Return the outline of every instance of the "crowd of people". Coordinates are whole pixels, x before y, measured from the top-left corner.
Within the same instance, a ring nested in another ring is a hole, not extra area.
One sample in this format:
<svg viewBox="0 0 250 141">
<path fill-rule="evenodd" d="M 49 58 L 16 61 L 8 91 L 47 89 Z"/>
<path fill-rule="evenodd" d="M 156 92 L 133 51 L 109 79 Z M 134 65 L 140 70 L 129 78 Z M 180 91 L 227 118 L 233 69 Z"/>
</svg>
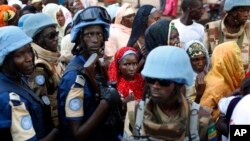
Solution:
<svg viewBox="0 0 250 141">
<path fill-rule="evenodd" d="M 203 24 L 199 23 L 204 11 L 204 3 L 200 0 L 182 0 L 180 6 L 183 13 L 178 17 L 171 10 L 176 10 L 174 0 L 160 1 L 166 5 L 158 9 L 152 5 L 146 4 L 136 8 L 128 3 L 117 3 L 105 7 L 99 6 L 96 0 L 67 0 L 63 1 L 45 0 L 7 0 L 0 0 L 0 140 L 7 141 L 97 141 L 177 141 L 201 141 L 230 140 L 230 133 L 222 128 L 221 124 L 229 125 L 246 124 L 250 125 L 250 109 L 247 108 L 250 90 L 250 0 L 224 0 L 222 15 L 219 20 Z M 174 14 L 172 19 L 164 17 L 168 12 Z"/>
</svg>

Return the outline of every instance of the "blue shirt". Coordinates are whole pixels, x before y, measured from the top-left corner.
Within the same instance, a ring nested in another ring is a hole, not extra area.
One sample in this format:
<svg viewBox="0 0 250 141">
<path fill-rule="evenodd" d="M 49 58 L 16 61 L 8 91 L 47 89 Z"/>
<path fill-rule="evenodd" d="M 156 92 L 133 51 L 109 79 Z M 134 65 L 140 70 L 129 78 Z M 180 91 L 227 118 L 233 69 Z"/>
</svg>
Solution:
<svg viewBox="0 0 250 141">
<path fill-rule="evenodd" d="M 62 138 L 65 140 L 72 140 L 72 135 L 68 134 L 70 133 L 69 128 L 67 124 L 68 121 L 81 121 L 85 122 L 93 113 L 98 105 L 99 104 L 95 101 L 95 97 L 93 91 L 89 82 L 87 78 L 83 87 L 82 86 L 75 83 L 75 81 L 77 77 L 77 75 L 82 75 L 82 74 L 79 69 L 78 71 L 79 66 L 84 66 L 85 62 L 86 62 L 84 58 L 80 55 L 76 55 L 71 61 L 68 65 L 59 85 L 58 94 L 57 92 L 58 108 L 60 124 L 60 128 L 63 133 L 64 137 Z M 72 86 L 75 87 L 82 88 L 84 93 L 84 97 L 82 100 L 83 102 L 81 106 L 82 106 L 84 111 L 84 115 L 83 116 L 71 117 L 66 117 L 65 107 L 66 105 L 66 100 L 70 90 L 71 90 Z M 69 71 L 66 70 L 70 69 L 69 70 Z"/>
</svg>

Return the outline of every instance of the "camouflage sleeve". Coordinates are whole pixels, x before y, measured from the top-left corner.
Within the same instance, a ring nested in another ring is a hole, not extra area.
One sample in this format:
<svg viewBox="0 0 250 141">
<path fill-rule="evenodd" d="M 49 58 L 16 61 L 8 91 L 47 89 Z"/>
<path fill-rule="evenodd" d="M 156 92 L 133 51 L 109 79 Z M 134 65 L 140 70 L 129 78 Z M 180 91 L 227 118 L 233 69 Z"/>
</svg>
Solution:
<svg viewBox="0 0 250 141">
<path fill-rule="evenodd" d="M 28 80 L 28 83 L 31 89 L 35 91 L 35 93 L 39 95 L 39 97 L 41 97 L 48 94 L 47 89 L 47 84 L 46 86 L 48 79 L 48 75 L 44 69 L 45 68 L 40 67 L 36 67 L 34 71 L 31 75 Z"/>
</svg>

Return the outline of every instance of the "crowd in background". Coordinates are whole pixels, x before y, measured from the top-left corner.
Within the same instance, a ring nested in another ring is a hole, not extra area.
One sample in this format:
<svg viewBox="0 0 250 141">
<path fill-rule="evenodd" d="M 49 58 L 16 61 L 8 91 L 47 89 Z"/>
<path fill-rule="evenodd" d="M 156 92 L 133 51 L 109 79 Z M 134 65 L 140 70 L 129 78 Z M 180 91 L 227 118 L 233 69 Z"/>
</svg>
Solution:
<svg viewBox="0 0 250 141">
<path fill-rule="evenodd" d="M 221 124 L 229 125 L 250 124 L 248 103 L 250 87 L 250 0 L 226 0 L 222 1 L 210 0 L 159 0 L 160 7 L 148 4 L 142 4 L 138 1 L 137 5 L 120 1 L 110 0 L 99 1 L 95 0 L 0 0 L 0 140 L 9 141 L 63 140 L 67 141 L 74 140 L 104 141 L 131 140 L 220 140 L 225 141 L 230 139 L 230 135 Z"/>
</svg>

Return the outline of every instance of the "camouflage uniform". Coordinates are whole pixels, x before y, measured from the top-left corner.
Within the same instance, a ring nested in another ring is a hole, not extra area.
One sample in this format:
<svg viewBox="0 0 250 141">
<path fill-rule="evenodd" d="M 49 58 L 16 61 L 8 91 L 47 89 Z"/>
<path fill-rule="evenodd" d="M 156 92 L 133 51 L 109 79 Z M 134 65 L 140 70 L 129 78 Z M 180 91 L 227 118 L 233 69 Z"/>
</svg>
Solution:
<svg viewBox="0 0 250 141">
<path fill-rule="evenodd" d="M 166 115 L 150 100 L 146 102 L 144 115 L 143 116 L 143 120 L 142 127 L 140 132 L 142 137 L 146 137 L 138 140 L 146 140 L 144 141 L 151 140 L 164 141 L 168 140 L 175 141 L 186 140 L 190 140 L 191 136 L 194 141 L 201 140 L 201 141 L 208 140 L 216 140 L 216 132 L 214 124 L 211 120 L 210 111 L 201 107 L 198 108 L 197 119 L 195 123 L 197 126 L 196 129 L 197 134 L 199 137 L 194 139 L 193 136 L 188 135 L 193 133 L 189 130 L 195 129 L 190 127 L 194 123 L 190 119 L 190 113 L 194 114 L 194 110 L 189 110 L 192 104 L 185 100 L 184 96 L 182 96 L 183 101 L 181 105 L 182 105 L 176 117 L 170 117 Z M 136 140 L 133 136 L 132 131 L 135 125 L 135 118 L 136 120 L 135 114 L 137 102 L 133 101 L 128 103 L 127 108 L 128 106 L 127 113 L 125 123 L 123 140 L 126 141 Z"/>
<path fill-rule="evenodd" d="M 60 80 L 60 78 L 63 72 L 63 68 L 62 67 L 58 61 L 60 54 L 56 52 L 53 52 L 46 50 L 34 43 L 30 44 L 34 50 L 35 54 L 35 69 L 31 76 L 29 77 L 28 82 L 30 87 L 40 96 L 46 105 L 50 105 L 51 107 L 51 115 L 54 125 L 57 126 L 58 124 L 57 99 L 56 101 L 57 89 L 57 87 Z"/>
<path fill-rule="evenodd" d="M 237 41 L 237 43 L 241 50 L 242 61 L 243 61 L 245 71 L 249 71 L 250 69 L 249 62 L 250 64 L 250 21 L 248 20 L 245 25 L 241 27 L 240 31 L 237 33 L 232 34 L 228 33 L 226 28 L 224 24 L 224 20 L 227 15 L 225 15 L 225 17 L 221 20 L 216 21 L 208 23 L 206 26 L 206 33 L 207 35 L 205 40 L 205 44 L 206 44 L 210 54 L 212 54 L 213 50 L 217 45 L 226 41 L 233 41 L 231 40 Z"/>
</svg>

